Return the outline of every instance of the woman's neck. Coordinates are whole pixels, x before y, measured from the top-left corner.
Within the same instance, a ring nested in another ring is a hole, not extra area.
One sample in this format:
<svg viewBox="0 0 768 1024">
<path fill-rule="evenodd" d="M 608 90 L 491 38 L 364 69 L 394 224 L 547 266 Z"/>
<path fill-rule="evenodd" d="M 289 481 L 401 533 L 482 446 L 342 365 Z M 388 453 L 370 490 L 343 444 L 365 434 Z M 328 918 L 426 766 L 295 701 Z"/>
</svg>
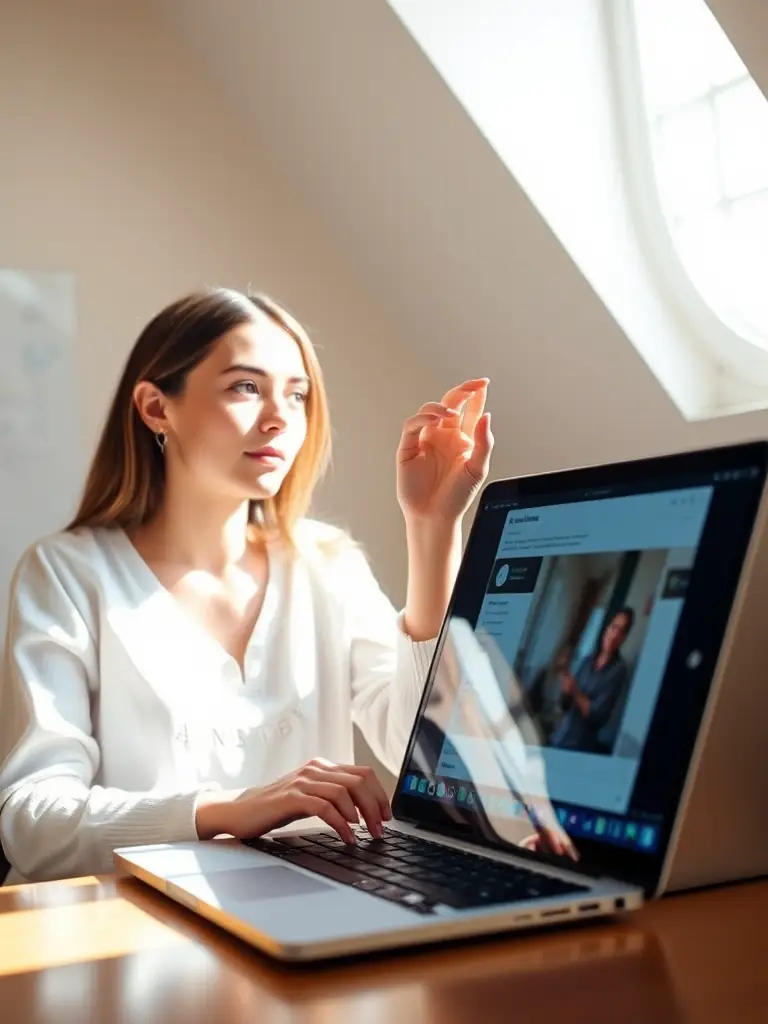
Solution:
<svg viewBox="0 0 768 1024">
<path fill-rule="evenodd" d="M 595 662 L 598 669 L 602 669 L 612 662 L 618 655 L 618 652 L 612 651 L 607 652 L 603 650 L 601 650 L 598 655 Z"/>
<path fill-rule="evenodd" d="M 236 505 L 219 501 L 191 500 L 186 496 L 167 493 L 156 516 L 136 532 L 136 538 L 145 556 L 217 575 L 223 574 L 228 567 L 241 563 L 250 551 L 248 532 L 249 506 L 247 501 Z"/>
</svg>

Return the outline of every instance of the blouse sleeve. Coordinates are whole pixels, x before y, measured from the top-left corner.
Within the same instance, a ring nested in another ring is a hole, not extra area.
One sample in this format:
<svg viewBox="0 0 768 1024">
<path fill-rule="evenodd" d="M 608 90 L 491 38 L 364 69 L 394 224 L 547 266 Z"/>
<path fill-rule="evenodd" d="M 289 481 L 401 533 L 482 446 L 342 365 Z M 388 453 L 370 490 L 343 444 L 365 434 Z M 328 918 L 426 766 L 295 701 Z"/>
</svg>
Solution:
<svg viewBox="0 0 768 1024">
<path fill-rule="evenodd" d="M 98 688 L 97 648 L 85 600 L 75 600 L 76 580 L 55 547 L 44 543 L 31 548 L 23 557 L 12 580 L 0 691 L 0 837 L 6 858 L 22 877 L 34 881 L 113 871 L 112 851 L 119 846 L 196 839 L 195 812 L 199 791 L 180 793 L 129 792 L 93 784 L 100 765 L 100 751 L 91 727 L 91 700 Z"/>
</svg>

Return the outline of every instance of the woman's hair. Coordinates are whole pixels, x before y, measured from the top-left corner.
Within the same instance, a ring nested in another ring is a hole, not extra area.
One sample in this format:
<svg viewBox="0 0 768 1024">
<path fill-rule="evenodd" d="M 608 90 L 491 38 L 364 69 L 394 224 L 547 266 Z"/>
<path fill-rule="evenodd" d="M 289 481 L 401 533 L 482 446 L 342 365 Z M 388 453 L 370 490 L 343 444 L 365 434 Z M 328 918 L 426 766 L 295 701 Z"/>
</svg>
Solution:
<svg viewBox="0 0 768 1024">
<path fill-rule="evenodd" d="M 130 354 L 115 393 L 90 469 L 77 513 L 67 528 L 120 526 L 127 529 L 149 521 L 157 512 L 162 502 L 165 483 L 165 460 L 153 433 L 143 421 L 133 399 L 134 388 L 143 379 L 156 385 L 166 395 L 176 397 L 183 393 L 188 374 L 206 358 L 222 335 L 242 324 L 252 322 L 262 313 L 292 336 L 299 347 L 311 383 L 308 396 L 306 439 L 276 496 L 250 503 L 249 520 L 258 534 L 275 532 L 290 544 L 295 524 L 307 513 L 315 485 L 326 468 L 330 455 L 330 428 L 327 401 L 321 370 L 312 344 L 304 328 L 285 308 L 264 295 L 243 294 L 223 287 L 194 292 L 166 307 L 143 329 Z"/>
</svg>

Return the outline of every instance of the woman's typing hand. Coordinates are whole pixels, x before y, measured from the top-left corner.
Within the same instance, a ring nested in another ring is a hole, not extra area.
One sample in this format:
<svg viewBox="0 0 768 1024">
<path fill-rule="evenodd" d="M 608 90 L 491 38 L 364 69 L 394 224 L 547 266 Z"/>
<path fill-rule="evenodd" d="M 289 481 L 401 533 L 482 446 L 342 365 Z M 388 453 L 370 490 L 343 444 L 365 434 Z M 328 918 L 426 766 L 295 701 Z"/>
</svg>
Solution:
<svg viewBox="0 0 768 1024">
<path fill-rule="evenodd" d="M 383 823 L 391 818 L 390 803 L 373 770 L 367 766 L 337 765 L 318 757 L 266 787 L 232 792 L 203 793 L 196 810 L 196 826 L 200 839 L 210 839 L 217 835 L 226 834 L 242 839 L 253 838 L 302 818 L 318 817 L 336 831 L 343 841 L 352 844 L 356 841 L 353 827 L 362 819 L 373 836 L 380 837 Z"/>
</svg>

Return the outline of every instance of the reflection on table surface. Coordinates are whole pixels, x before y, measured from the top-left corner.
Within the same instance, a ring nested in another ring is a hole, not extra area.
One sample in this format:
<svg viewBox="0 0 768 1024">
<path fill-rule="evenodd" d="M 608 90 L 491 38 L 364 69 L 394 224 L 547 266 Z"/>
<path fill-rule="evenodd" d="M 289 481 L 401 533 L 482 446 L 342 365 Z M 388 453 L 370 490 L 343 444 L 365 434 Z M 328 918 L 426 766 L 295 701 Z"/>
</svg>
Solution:
<svg viewBox="0 0 768 1024">
<path fill-rule="evenodd" d="M 549 931 L 311 967 L 282 967 L 136 881 L 90 878 L 0 891 L 0 1020 L 19 1022 L 176 1022 L 291 1022 L 375 1024 L 400 1020 L 456 1024 L 467 1021 L 571 1021 L 576 1022 L 763 1021 L 768 1004 L 768 982 L 764 968 L 768 947 L 763 921 L 768 907 L 768 882 L 667 899 L 625 918 Z"/>
</svg>

